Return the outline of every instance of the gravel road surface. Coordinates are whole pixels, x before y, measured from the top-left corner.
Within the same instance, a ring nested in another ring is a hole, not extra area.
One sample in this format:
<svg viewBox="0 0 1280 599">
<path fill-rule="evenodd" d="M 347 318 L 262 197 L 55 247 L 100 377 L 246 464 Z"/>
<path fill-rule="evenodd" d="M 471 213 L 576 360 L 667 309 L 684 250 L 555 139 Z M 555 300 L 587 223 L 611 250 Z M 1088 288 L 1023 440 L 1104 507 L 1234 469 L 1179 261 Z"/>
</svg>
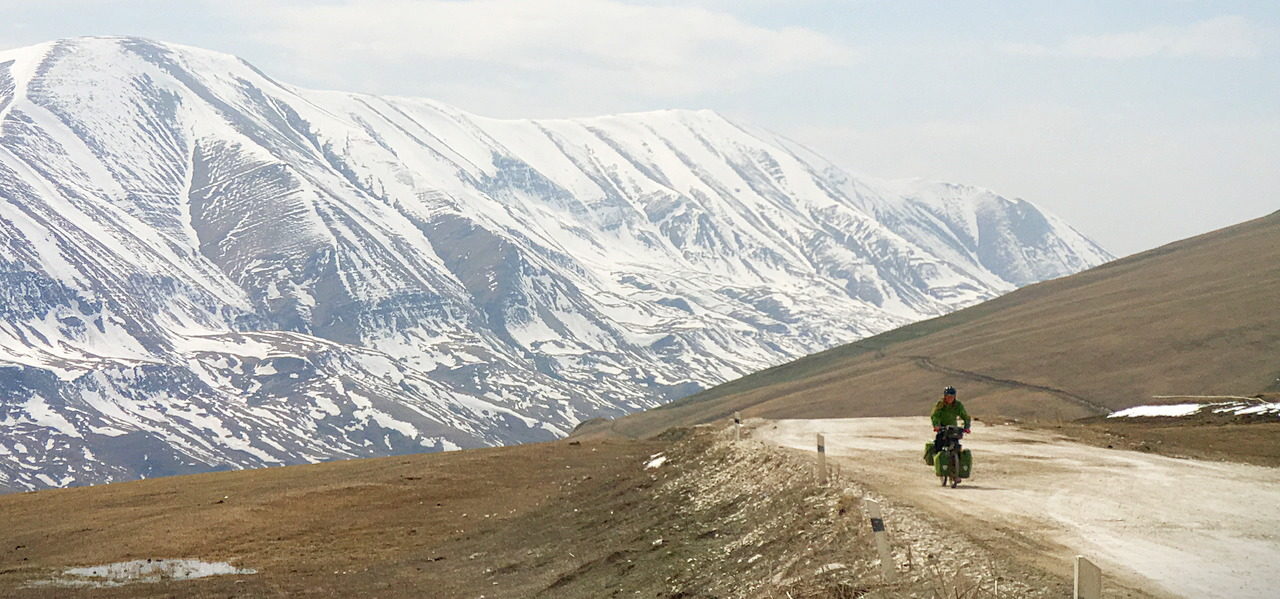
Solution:
<svg viewBox="0 0 1280 599">
<path fill-rule="evenodd" d="M 1153 596 L 1254 598 L 1277 597 L 1280 587 L 1280 468 L 1173 458 L 1131 451 L 1101 449 L 1046 432 L 977 423 L 963 445 L 974 452 L 974 476 L 956 489 L 942 488 L 922 458 L 924 443 L 934 437 L 926 418 L 860 418 L 844 419 L 763 421 L 753 435 L 789 447 L 814 451 L 817 432 L 825 435 L 828 456 L 841 468 L 886 495 L 956 522 L 978 539 L 1051 569 L 1069 571 L 1072 555 L 1084 555 L 1102 567 L 1106 584 Z"/>
</svg>

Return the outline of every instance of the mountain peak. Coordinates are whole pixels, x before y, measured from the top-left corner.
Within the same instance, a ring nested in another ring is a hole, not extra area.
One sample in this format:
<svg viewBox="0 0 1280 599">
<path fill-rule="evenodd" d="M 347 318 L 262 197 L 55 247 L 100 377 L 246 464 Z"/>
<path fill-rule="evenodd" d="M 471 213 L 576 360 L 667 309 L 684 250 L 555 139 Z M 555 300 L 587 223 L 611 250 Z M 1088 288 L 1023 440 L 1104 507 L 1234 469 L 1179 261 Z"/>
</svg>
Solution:
<svg viewBox="0 0 1280 599">
<path fill-rule="evenodd" d="M 979 210 L 931 187 L 905 195 L 864 182 L 774 137 L 732 123 L 714 111 L 669 110 L 576 119 L 510 120 L 483 118 L 432 100 L 304 90 L 279 84 L 234 56 L 139 38 L 69 39 L 4 53 L 0 65 L 0 245 L 9 249 L 0 266 L 0 398 L 17 428 L 0 443 L 22 458 L 0 466 L 0 485 L 30 489 L 228 467 L 245 467 L 553 439 L 584 420 L 652 407 L 773 364 L 994 297 L 1024 282 L 1060 276 L 1099 262 L 1066 225 L 1026 204 L 996 201 Z"/>
</svg>

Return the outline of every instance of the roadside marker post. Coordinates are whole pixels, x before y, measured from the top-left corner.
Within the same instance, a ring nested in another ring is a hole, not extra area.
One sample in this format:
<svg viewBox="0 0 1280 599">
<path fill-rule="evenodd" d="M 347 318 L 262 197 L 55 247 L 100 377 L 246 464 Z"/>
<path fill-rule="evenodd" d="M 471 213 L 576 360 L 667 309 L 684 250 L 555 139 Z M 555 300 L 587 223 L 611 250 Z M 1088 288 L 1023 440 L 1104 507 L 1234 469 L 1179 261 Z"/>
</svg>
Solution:
<svg viewBox="0 0 1280 599">
<path fill-rule="evenodd" d="M 819 484 L 825 484 L 827 481 L 827 474 L 826 455 L 825 440 L 823 434 L 816 434 L 817 448 L 817 477 Z"/>
<path fill-rule="evenodd" d="M 1073 595 L 1074 599 L 1101 599 L 1102 595 L 1101 588 L 1101 570 L 1094 564 L 1082 556 L 1076 555 L 1074 562 L 1074 582 Z"/>
<path fill-rule="evenodd" d="M 896 568 L 892 558 L 880 504 L 876 500 L 866 499 L 864 501 L 881 563 L 883 575 L 886 582 L 894 582 L 896 575 Z"/>
<path fill-rule="evenodd" d="M 740 412 L 735 411 L 734 414 L 733 421 L 735 429 L 735 441 L 741 440 L 741 416 Z"/>
</svg>

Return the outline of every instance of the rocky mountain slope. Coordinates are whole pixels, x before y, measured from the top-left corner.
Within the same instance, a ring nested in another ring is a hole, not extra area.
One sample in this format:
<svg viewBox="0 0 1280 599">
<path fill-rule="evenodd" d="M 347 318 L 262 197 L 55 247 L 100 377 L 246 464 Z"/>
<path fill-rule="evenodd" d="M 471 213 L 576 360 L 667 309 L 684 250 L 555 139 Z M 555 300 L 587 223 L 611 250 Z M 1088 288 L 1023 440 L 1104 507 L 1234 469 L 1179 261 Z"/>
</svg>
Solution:
<svg viewBox="0 0 1280 599">
<path fill-rule="evenodd" d="M 859 180 L 789 141 L 732 122 L 713 112 L 673 111 L 566 120 L 486 119 L 428 100 L 305 90 L 284 85 L 233 56 L 134 38 L 81 38 L 0 52 L 0 458 L 0 485 L 22 490 L 160 475 L 543 440 L 561 436 L 582 420 L 651 407 L 773 364 L 1000 295 L 1022 284 L 1068 274 L 1107 261 L 1111 256 L 1063 222 L 1022 201 L 961 185 Z"/>
</svg>

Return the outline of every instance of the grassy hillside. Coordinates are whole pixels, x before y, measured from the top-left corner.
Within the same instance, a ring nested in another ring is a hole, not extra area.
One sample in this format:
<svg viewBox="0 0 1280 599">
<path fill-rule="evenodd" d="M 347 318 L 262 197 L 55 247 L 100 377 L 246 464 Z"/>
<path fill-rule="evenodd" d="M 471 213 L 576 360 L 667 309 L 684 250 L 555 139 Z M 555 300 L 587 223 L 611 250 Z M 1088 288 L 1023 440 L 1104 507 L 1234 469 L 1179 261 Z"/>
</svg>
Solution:
<svg viewBox="0 0 1280 599">
<path fill-rule="evenodd" d="M 1251 394 L 1275 389 L 1280 371 L 1280 218 L 1279 213 L 1144 252 L 1073 276 L 1033 285 L 988 302 L 943 317 L 928 320 L 757 373 L 663 407 L 610 422 L 584 426 L 581 435 L 610 431 L 631 436 L 650 436 L 670 426 L 709 421 L 740 411 L 747 416 L 794 418 L 913 415 L 927 412 L 945 384 L 956 385 L 969 410 L 977 416 L 1067 420 L 1150 402 L 1158 395 Z"/>
<path fill-rule="evenodd" d="M 1009 552 L 1009 538 L 992 547 L 912 508 L 890 506 L 895 528 L 903 531 L 896 557 L 906 568 L 894 584 L 881 580 L 877 554 L 861 515 L 867 489 L 837 475 L 829 485 L 817 485 L 810 458 L 756 441 L 733 442 L 727 430 L 684 430 L 661 439 L 563 442 L 164 478 L 98 486 L 0 496 L 0 597 L 58 598 L 400 597 L 591 598 L 622 596 L 665 597 L 776 597 L 929 596 L 954 584 L 949 577 L 961 570 L 985 582 L 1003 575 L 1003 593 L 1036 599 L 1063 596 L 1069 588 L 1062 568 Z M 64 571 L 68 568 L 137 560 L 178 558 L 224 561 L 255 571 L 183 581 L 173 578 L 98 589 Z M 992 598 L 990 586 L 964 596 Z"/>
</svg>

